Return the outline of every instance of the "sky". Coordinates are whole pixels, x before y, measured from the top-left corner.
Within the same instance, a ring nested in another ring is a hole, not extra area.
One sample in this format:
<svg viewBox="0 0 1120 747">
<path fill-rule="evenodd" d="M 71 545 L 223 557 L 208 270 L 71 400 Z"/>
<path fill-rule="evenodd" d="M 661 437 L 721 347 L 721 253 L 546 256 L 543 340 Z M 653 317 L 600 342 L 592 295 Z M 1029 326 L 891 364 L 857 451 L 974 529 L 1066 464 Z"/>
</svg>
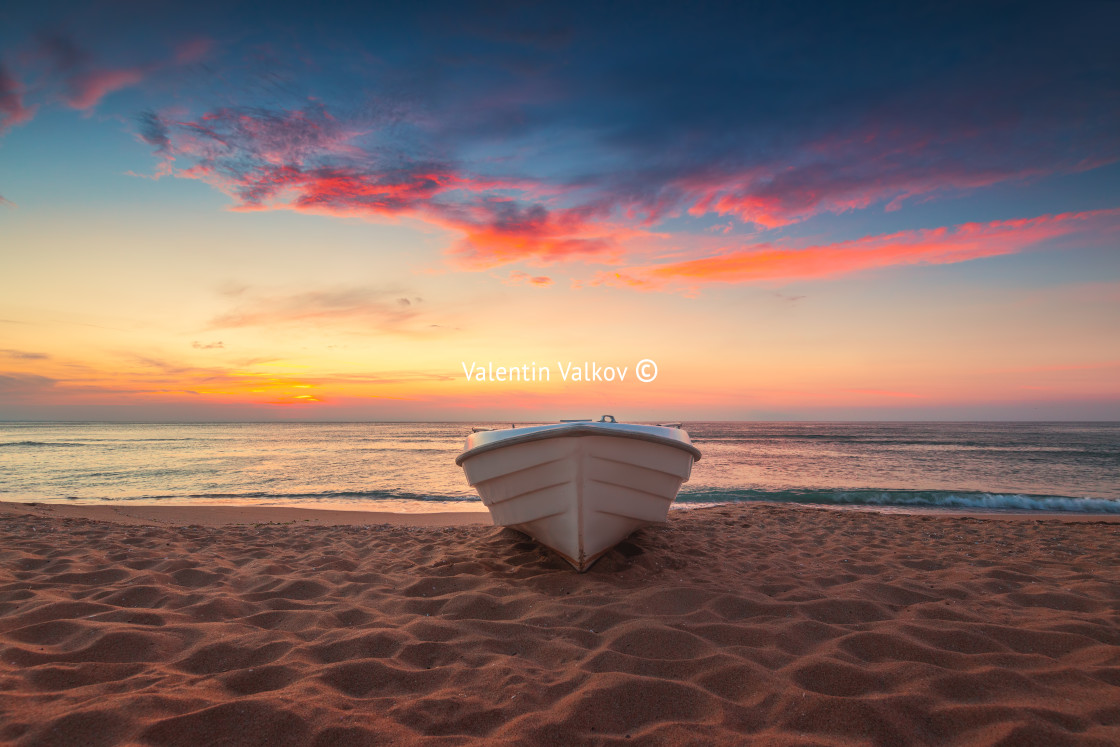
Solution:
<svg viewBox="0 0 1120 747">
<path fill-rule="evenodd" d="M 0 420 L 212 421 L 265 420 L 545 420 L 613 414 L 624 420 L 1120 420 L 1120 46 L 1120 3 L 1026 3 L 333 3 L 47 2 L 5 7 L 0 28 Z"/>
</svg>

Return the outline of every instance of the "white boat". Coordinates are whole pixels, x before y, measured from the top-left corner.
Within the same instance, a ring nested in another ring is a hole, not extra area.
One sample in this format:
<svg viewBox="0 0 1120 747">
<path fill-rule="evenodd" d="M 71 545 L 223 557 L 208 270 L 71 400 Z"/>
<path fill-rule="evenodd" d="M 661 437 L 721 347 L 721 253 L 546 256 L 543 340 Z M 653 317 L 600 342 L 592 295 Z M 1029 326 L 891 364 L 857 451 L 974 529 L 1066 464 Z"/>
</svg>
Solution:
<svg viewBox="0 0 1120 747">
<path fill-rule="evenodd" d="M 689 479 L 693 462 L 702 456 L 679 424 L 656 426 L 619 423 L 610 415 L 598 421 L 563 421 L 557 424 L 474 432 L 467 440 L 464 451 L 455 459 L 490 511 L 494 524 L 519 530 L 556 552 L 581 572 L 587 570 L 599 557 L 638 528 L 651 523 L 666 522 L 668 510 L 682 483 Z"/>
</svg>

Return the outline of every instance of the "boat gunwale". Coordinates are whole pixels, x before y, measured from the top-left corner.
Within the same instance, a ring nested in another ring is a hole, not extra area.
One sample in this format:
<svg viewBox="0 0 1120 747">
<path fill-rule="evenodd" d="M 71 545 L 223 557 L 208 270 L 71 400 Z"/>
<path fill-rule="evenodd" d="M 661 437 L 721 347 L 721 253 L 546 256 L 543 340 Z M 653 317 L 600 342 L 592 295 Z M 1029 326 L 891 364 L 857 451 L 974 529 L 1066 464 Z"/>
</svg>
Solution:
<svg viewBox="0 0 1120 747">
<path fill-rule="evenodd" d="M 465 451 L 456 457 L 455 462 L 459 467 L 468 459 L 477 455 L 509 446 L 554 438 L 594 436 L 629 438 L 665 445 L 689 452 L 693 457 L 694 462 L 700 460 L 702 452 L 689 442 L 640 431 L 630 431 L 623 428 L 603 428 L 597 422 L 589 423 L 563 423 L 557 427 L 520 434 L 483 444 Z"/>
</svg>

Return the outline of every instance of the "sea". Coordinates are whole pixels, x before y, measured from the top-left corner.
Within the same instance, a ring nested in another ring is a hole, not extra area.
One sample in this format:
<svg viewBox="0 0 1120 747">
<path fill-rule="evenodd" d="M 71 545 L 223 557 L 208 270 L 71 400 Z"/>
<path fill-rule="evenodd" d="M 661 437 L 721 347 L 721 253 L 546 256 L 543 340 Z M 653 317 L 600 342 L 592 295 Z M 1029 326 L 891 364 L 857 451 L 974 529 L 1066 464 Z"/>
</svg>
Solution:
<svg viewBox="0 0 1120 747">
<path fill-rule="evenodd" d="M 486 510 L 453 461 L 474 427 L 510 427 L 509 423 L 228 423 L 153 424 L 0 422 L 0 501 L 94 504 L 205 504 L 260 505 L 417 512 Z M 1120 514 L 1120 423 L 943 423 L 686 422 L 684 426 L 703 455 L 674 505 L 679 508 L 738 502 L 796 503 L 840 507 L 870 507 L 898 511 L 973 510 Z"/>
</svg>

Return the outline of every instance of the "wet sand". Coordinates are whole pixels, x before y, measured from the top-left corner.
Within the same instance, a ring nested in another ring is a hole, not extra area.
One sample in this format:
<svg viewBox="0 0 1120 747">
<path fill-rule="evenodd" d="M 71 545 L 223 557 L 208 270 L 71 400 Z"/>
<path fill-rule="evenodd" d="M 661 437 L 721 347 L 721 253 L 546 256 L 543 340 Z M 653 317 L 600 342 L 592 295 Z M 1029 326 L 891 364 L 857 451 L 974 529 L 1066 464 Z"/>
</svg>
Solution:
<svg viewBox="0 0 1120 747">
<path fill-rule="evenodd" d="M 638 531 L 582 576 L 521 534 L 485 525 L 486 514 L 370 514 L 253 507 L 127 507 L 0 504 L 0 742 L 19 744 L 515 744 L 742 744 L 747 737 L 765 744 L 1115 744 L 1120 742 L 1120 525 L 1087 517 L 985 517 L 889 514 L 753 504 L 672 512 L 670 523 Z"/>
</svg>

